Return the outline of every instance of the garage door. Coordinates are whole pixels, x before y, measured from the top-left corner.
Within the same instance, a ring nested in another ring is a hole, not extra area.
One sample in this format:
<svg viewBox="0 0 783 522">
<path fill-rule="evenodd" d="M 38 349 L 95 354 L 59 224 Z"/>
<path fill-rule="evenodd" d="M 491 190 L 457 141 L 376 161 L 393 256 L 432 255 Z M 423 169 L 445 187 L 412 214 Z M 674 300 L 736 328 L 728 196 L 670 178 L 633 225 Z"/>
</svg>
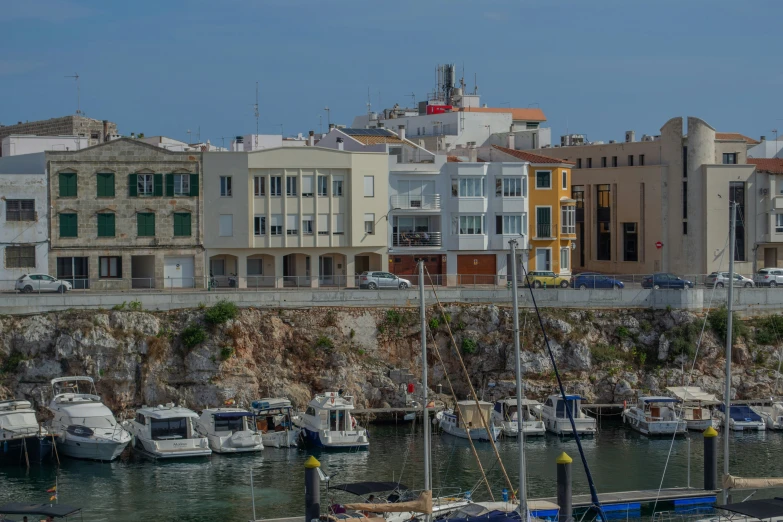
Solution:
<svg viewBox="0 0 783 522">
<path fill-rule="evenodd" d="M 194 288 L 194 257 L 164 257 L 164 270 L 165 286 L 168 288 Z"/>
<path fill-rule="evenodd" d="M 458 273 L 460 277 L 460 284 L 494 284 L 496 277 L 496 256 L 493 254 L 468 254 L 457 256 Z"/>
</svg>

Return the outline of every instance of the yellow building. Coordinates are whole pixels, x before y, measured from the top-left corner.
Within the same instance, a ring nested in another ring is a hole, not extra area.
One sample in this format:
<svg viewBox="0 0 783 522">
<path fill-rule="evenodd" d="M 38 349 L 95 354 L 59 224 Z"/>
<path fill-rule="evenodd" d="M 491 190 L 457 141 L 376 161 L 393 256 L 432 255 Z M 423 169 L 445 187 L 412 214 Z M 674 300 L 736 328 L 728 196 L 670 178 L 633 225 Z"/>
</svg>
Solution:
<svg viewBox="0 0 783 522">
<path fill-rule="evenodd" d="M 570 275 L 572 265 L 571 254 L 576 245 L 576 202 L 571 196 L 571 170 L 575 164 L 564 160 L 498 146 L 492 147 L 504 156 L 501 160 L 493 153 L 493 161 L 528 161 L 529 205 L 530 214 L 528 235 L 530 252 L 528 270 L 533 271 L 550 271 L 560 275 Z"/>
</svg>

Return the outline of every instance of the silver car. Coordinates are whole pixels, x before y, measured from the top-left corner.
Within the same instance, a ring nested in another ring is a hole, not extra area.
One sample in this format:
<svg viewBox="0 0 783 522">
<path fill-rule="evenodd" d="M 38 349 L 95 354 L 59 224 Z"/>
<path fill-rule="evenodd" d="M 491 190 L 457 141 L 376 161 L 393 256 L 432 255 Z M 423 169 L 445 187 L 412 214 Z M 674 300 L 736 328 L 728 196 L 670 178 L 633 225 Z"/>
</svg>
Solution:
<svg viewBox="0 0 783 522">
<path fill-rule="evenodd" d="M 409 288 L 411 286 L 411 282 L 388 272 L 376 271 L 370 271 L 361 273 L 359 280 L 359 287 L 365 289 L 379 289 L 396 288 L 402 290 Z"/>
<path fill-rule="evenodd" d="M 760 270 L 754 275 L 753 279 L 756 286 L 768 286 L 772 288 L 779 286 L 783 286 L 783 268 L 765 268 Z"/>
<path fill-rule="evenodd" d="M 23 293 L 44 292 L 55 292 L 64 293 L 71 290 L 72 286 L 70 282 L 57 279 L 47 274 L 25 274 L 18 278 L 15 285 L 15 290 Z"/>
<path fill-rule="evenodd" d="M 721 288 L 728 285 L 729 277 L 729 272 L 713 272 L 706 277 L 704 286 Z M 738 274 L 734 274 L 734 287 L 745 287 L 747 288 L 755 286 L 753 280 Z"/>
</svg>

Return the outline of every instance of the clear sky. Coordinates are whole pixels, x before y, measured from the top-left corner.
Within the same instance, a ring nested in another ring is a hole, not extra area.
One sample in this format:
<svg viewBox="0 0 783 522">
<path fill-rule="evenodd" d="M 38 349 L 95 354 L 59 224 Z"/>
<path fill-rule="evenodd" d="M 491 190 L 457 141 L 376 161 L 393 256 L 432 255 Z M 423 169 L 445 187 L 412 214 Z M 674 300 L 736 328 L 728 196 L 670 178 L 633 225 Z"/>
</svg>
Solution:
<svg viewBox="0 0 783 522">
<path fill-rule="evenodd" d="M 0 124 L 68 115 L 76 110 L 76 81 L 64 76 L 78 72 L 81 78 L 81 107 L 88 116 L 115 121 L 124 135 L 132 132 L 186 139 L 188 129 L 219 145 L 222 138 L 255 132 L 253 109 L 256 80 L 260 86 L 260 133 L 293 133 L 319 129 L 319 114 L 326 129 L 325 105 L 331 108 L 331 122 L 350 124 L 354 116 L 365 112 L 369 87 L 373 109 L 410 104 L 412 92 L 419 101 L 433 88 L 435 66 L 440 63 L 463 65 L 469 90 L 476 73 L 482 101 L 492 106 L 541 106 L 553 130 L 553 139 L 568 131 L 586 134 L 589 140 L 622 139 L 625 129 L 654 135 L 670 116 L 699 116 L 719 130 L 774 137 L 770 130 L 783 127 L 783 77 L 783 0 L 274 0 L 125 0 L 121 1 L 3 0 L 0 14 Z"/>
</svg>

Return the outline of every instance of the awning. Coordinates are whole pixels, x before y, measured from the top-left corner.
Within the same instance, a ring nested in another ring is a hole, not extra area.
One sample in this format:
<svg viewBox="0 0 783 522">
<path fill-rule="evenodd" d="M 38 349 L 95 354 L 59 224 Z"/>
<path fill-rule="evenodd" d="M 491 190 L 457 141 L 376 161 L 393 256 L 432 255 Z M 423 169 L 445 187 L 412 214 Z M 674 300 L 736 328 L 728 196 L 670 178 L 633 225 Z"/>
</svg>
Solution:
<svg viewBox="0 0 783 522">
<path fill-rule="evenodd" d="M 330 489 L 342 490 L 358 496 L 366 495 L 373 493 L 400 490 L 406 490 L 409 488 L 402 484 L 395 482 L 359 482 L 357 483 L 344 484 L 330 487 Z"/>
<path fill-rule="evenodd" d="M 246 412 L 217 412 L 212 415 L 216 418 L 232 418 L 251 417 L 256 415 L 254 413 Z"/>
<path fill-rule="evenodd" d="M 738 503 L 716 506 L 716 508 L 744 515 L 762 520 L 777 517 L 783 517 L 783 499 L 778 498 L 772 499 L 764 499 L 754 500 Z"/>
<path fill-rule="evenodd" d="M 61 504 L 36 504 L 10 503 L 0 507 L 0 514 L 17 515 L 37 515 L 57 517 L 65 517 L 78 512 L 82 509 Z"/>
<path fill-rule="evenodd" d="M 719 402 L 714 395 L 704 391 L 700 387 L 692 386 L 684 386 L 682 387 L 667 387 L 668 390 L 683 401 L 694 401 L 717 404 Z"/>
</svg>

